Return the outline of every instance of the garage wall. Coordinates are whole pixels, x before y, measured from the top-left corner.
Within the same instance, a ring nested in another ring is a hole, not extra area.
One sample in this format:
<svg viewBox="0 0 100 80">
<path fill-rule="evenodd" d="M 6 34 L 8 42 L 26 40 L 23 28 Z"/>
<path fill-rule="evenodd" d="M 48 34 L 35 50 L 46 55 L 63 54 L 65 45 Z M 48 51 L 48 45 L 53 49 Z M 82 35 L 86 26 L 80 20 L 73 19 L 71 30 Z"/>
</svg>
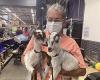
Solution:
<svg viewBox="0 0 100 80">
<path fill-rule="evenodd" d="M 67 7 L 68 10 L 67 15 L 68 18 L 78 19 L 83 21 L 84 9 L 84 1 L 86 0 L 69 0 Z"/>
<path fill-rule="evenodd" d="M 85 9 L 84 18 L 83 31 L 83 39 L 88 40 L 100 42 L 100 36 L 99 38 L 100 30 L 100 0 L 85 0 Z"/>
<path fill-rule="evenodd" d="M 87 57 L 89 58 L 94 61 L 96 61 L 94 62 L 100 61 L 100 35 L 99 37 L 100 33 L 100 0 L 85 0 L 85 7 L 84 20 L 83 27 L 83 31 L 82 40 L 83 38 L 82 43 L 82 48 L 86 49 L 85 50 L 85 55 L 89 56 Z"/>
</svg>

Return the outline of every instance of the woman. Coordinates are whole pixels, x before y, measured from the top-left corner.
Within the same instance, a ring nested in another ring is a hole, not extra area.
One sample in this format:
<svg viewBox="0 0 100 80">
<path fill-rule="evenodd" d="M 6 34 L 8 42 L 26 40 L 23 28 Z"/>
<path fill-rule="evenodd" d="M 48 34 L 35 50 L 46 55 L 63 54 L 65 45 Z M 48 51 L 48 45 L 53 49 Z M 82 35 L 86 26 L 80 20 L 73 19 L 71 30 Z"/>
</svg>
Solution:
<svg viewBox="0 0 100 80">
<path fill-rule="evenodd" d="M 69 52 L 78 60 L 80 68 L 76 70 L 68 72 L 66 71 L 61 71 L 63 75 L 64 74 L 68 76 L 77 76 L 73 79 L 75 80 L 78 80 L 78 77 L 85 74 L 86 72 L 86 66 L 84 61 L 79 47 L 75 41 L 75 40 L 63 34 L 63 28 L 65 24 L 65 16 L 66 16 L 64 8 L 60 5 L 56 3 L 49 7 L 49 10 L 48 8 L 46 19 L 47 17 L 47 23 L 45 33 L 46 31 L 46 36 L 48 39 L 48 35 L 49 36 L 51 32 L 55 32 L 59 33 L 60 37 L 61 36 L 60 40 L 60 44 L 61 48 L 62 48 L 67 51 Z M 27 52 L 28 51 L 32 49 L 33 49 L 34 45 L 33 44 L 33 39 L 32 37 L 28 45 L 27 46 L 27 47 L 23 54 L 22 59 Z M 41 49 L 46 52 L 48 51 L 47 47 L 43 46 L 42 45 Z M 57 80 L 61 80 L 60 76 Z"/>
</svg>

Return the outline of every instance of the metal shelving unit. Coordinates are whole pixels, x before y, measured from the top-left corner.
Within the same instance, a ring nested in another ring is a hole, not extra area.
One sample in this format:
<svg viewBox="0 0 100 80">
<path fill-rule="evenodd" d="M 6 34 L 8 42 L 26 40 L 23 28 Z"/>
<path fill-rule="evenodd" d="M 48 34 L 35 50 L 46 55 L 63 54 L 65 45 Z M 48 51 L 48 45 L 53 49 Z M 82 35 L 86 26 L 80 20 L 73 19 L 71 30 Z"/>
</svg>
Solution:
<svg viewBox="0 0 100 80">
<path fill-rule="evenodd" d="M 9 54 L 11 55 L 7 55 L 9 56 L 3 61 L 4 60 L 0 61 L 0 73 L 9 62 L 12 58 L 13 56 L 13 54 Z"/>
<path fill-rule="evenodd" d="M 11 39 L 12 40 L 11 38 L 10 40 L 6 41 L 8 40 L 1 42 L 0 43 L 0 73 L 9 62 L 13 57 L 14 54 L 12 53 L 12 49 L 9 48 L 13 45 L 9 45 L 8 41 L 9 43 Z M 12 44 L 14 43 L 12 42 L 11 42 Z M 7 43 L 8 43 L 8 44 L 7 45 Z"/>
</svg>

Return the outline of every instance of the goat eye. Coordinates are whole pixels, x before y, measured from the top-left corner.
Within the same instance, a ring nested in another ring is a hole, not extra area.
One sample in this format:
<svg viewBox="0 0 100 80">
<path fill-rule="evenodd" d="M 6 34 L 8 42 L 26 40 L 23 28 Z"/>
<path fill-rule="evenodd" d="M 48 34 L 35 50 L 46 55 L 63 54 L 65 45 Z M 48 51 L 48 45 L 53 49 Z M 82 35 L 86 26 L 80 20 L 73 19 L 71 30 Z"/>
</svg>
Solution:
<svg viewBox="0 0 100 80">
<path fill-rule="evenodd" d="M 58 40 L 58 36 L 56 36 L 55 38 L 56 42 Z"/>
<path fill-rule="evenodd" d="M 51 43 L 53 46 L 53 41 Z"/>
</svg>

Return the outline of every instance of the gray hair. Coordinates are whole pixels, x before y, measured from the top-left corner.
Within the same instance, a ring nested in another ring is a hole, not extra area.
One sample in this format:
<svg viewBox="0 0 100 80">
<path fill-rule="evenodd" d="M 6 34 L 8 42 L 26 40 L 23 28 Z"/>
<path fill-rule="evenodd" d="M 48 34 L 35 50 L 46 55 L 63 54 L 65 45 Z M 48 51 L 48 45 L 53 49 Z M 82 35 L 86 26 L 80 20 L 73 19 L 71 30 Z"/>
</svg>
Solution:
<svg viewBox="0 0 100 80">
<path fill-rule="evenodd" d="M 66 13 L 66 9 L 65 11 L 64 7 L 57 3 L 56 3 L 52 5 L 48 8 L 47 14 L 50 10 L 54 10 L 53 9 L 58 11 L 60 14 L 61 12 L 61 14 L 65 19 Z"/>
</svg>

